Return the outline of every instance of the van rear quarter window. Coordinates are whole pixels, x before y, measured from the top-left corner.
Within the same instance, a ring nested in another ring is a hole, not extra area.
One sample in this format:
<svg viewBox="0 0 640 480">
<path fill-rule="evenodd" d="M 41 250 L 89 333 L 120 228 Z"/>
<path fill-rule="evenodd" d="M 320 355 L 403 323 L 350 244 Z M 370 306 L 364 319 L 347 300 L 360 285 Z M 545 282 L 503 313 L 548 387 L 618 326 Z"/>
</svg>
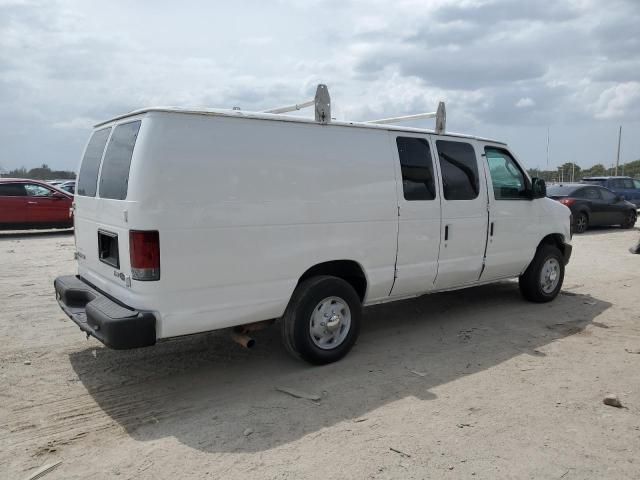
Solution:
<svg viewBox="0 0 640 480">
<path fill-rule="evenodd" d="M 96 195 L 99 168 L 104 150 L 111 128 L 109 127 L 94 132 L 90 140 L 83 158 L 79 173 L 77 191 L 77 195 L 92 197 Z"/>
<path fill-rule="evenodd" d="M 435 185 L 433 173 L 433 165 L 429 145 L 426 139 L 410 137 L 397 137 L 396 140 L 402 172 L 404 198 L 409 201 L 422 200 L 433 200 L 435 197 Z"/>
<path fill-rule="evenodd" d="M 99 194 L 101 198 L 124 200 L 127 196 L 128 185 L 130 166 L 134 148 L 141 123 L 140 120 L 132 122 L 119 125 L 115 128 L 108 145 L 105 154 L 100 179 L 100 183 Z"/>
</svg>

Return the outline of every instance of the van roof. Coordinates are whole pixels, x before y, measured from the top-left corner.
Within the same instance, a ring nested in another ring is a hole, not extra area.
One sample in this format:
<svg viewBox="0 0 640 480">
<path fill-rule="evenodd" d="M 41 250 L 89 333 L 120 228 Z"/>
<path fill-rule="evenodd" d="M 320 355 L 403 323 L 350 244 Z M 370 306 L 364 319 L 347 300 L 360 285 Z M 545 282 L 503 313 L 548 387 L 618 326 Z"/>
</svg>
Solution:
<svg viewBox="0 0 640 480">
<path fill-rule="evenodd" d="M 222 109 L 204 109 L 156 106 L 157 107 L 147 107 L 114 117 L 106 121 L 94 125 L 95 128 L 106 125 L 106 124 L 132 116 L 138 115 L 151 112 L 157 112 L 177 114 L 189 114 L 253 119 L 286 122 L 318 124 L 315 120 L 311 118 L 269 113 Z M 376 124 L 363 122 L 341 121 L 332 120 L 330 124 L 340 126 L 416 133 L 436 134 L 433 130 L 385 124 Z M 505 142 L 487 138 L 451 132 L 445 132 L 443 135 L 472 139 L 506 145 Z"/>
</svg>

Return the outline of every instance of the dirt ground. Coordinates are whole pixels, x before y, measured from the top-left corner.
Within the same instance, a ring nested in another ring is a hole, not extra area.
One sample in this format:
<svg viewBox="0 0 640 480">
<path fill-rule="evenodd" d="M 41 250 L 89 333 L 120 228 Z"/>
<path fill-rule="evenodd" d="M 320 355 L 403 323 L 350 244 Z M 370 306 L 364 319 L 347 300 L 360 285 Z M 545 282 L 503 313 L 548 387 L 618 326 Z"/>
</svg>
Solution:
<svg viewBox="0 0 640 480">
<path fill-rule="evenodd" d="M 88 340 L 57 306 L 51 286 L 56 275 L 74 273 L 73 236 L 68 233 L 0 234 L 0 478 L 22 480 L 44 465 L 61 462 L 45 479 L 271 478 L 276 479 L 415 478 L 534 479 L 640 478 L 640 257 L 626 250 L 638 239 L 639 230 L 602 229 L 574 238 L 574 256 L 568 267 L 562 294 L 551 304 L 537 305 L 522 301 L 515 281 L 369 308 L 365 312 L 360 340 L 348 357 L 337 364 L 315 368 L 289 358 L 280 344 L 277 327 L 256 333 L 257 346 L 248 352 L 230 341 L 225 331 L 176 339 L 135 351 L 111 351 L 93 339 Z M 318 402 L 293 397 L 275 388 L 287 387 L 323 396 Z M 617 394 L 626 408 L 604 406 L 602 397 L 611 392 Z"/>
</svg>

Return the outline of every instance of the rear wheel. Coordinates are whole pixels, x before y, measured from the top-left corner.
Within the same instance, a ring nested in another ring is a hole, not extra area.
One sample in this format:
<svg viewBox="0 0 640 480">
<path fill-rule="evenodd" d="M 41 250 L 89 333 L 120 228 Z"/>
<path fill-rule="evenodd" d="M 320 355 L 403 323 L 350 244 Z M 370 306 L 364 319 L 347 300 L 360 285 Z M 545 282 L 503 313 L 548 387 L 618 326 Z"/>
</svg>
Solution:
<svg viewBox="0 0 640 480">
<path fill-rule="evenodd" d="M 588 226 L 588 217 L 585 212 L 581 212 L 577 214 L 575 222 L 575 228 L 574 232 L 579 234 L 583 233 L 587 230 Z"/>
<path fill-rule="evenodd" d="M 552 245 L 544 244 L 539 247 L 533 260 L 527 269 L 519 278 L 519 285 L 522 295 L 529 301 L 540 303 L 548 302 L 554 299 L 558 294 L 562 286 L 564 275 L 564 263 L 563 256 L 559 249 Z"/>
<path fill-rule="evenodd" d="M 637 214 L 635 211 L 631 210 L 629 212 L 625 214 L 625 217 L 624 221 L 621 226 L 626 229 L 630 229 L 634 227 L 637 219 Z"/>
<path fill-rule="evenodd" d="M 282 336 L 285 347 L 295 356 L 317 365 L 331 363 L 339 360 L 347 354 L 355 343 L 359 332 L 362 308 L 359 296 L 351 285 L 342 279 L 331 276 L 318 276 L 303 281 L 296 287 L 282 320 Z"/>
</svg>

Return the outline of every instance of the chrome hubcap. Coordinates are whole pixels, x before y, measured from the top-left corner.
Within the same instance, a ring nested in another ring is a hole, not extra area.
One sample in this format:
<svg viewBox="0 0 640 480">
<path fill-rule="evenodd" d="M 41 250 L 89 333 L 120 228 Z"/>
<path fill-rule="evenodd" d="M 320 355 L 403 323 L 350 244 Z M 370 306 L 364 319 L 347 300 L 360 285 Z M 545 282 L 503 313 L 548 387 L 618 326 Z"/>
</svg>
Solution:
<svg viewBox="0 0 640 480">
<path fill-rule="evenodd" d="M 313 342 L 316 346 L 324 350 L 334 349 L 343 343 L 349 333 L 351 322 L 351 313 L 347 303 L 343 299 L 333 296 L 321 300 L 315 307 L 310 319 L 310 335 Z"/>
<path fill-rule="evenodd" d="M 543 292 L 549 294 L 553 292 L 557 286 L 559 282 L 560 278 L 560 266 L 559 261 L 555 258 L 547 259 L 542 268 L 540 277 L 541 287 Z"/>
</svg>

